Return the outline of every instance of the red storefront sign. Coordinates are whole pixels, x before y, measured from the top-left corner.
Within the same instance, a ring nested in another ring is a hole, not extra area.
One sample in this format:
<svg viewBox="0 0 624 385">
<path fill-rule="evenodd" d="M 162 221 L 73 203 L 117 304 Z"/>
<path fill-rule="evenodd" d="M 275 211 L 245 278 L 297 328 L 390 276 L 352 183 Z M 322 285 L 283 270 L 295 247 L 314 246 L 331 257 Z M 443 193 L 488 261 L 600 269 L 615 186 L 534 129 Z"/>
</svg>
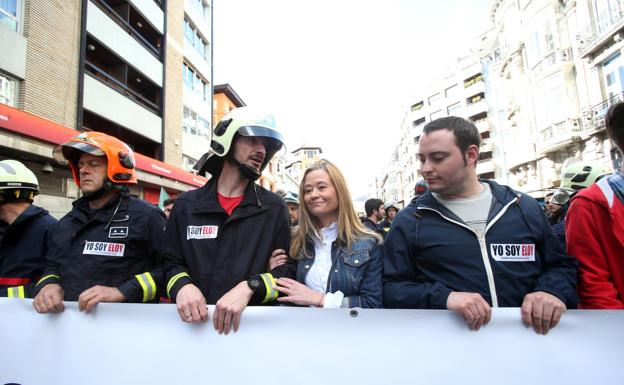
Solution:
<svg viewBox="0 0 624 385">
<path fill-rule="evenodd" d="M 77 134 L 77 131 L 56 123 L 26 112 L 10 107 L 4 104 L 0 104 L 0 127 L 8 130 L 53 144 L 61 144 Z M 136 165 L 137 169 L 156 175 L 179 181 L 189 185 L 200 187 L 206 183 L 207 179 L 201 176 L 195 175 L 177 167 L 168 164 L 141 154 L 135 153 Z"/>
</svg>

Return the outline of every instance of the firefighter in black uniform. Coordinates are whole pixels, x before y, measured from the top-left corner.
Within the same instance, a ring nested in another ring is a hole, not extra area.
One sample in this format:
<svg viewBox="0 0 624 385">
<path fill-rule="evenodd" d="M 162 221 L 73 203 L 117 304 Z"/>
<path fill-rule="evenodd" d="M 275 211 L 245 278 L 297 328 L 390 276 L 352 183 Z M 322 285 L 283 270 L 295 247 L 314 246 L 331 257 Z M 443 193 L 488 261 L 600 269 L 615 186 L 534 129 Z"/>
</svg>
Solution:
<svg viewBox="0 0 624 385">
<path fill-rule="evenodd" d="M 210 150 L 196 165 L 200 172 L 207 171 L 213 176 L 206 185 L 199 189 L 181 194 L 176 201 L 166 228 L 163 246 L 168 296 L 176 301 L 179 317 L 186 322 L 202 322 L 208 319 L 207 303 L 216 305 L 212 321 L 219 334 L 237 330 L 242 312 L 248 304 L 271 303 L 279 295 L 273 287 L 275 278 L 294 275 L 294 263 L 288 263 L 267 272 L 267 263 L 272 252 L 283 252 L 289 249 L 290 237 L 289 215 L 284 201 L 277 195 L 254 183 L 275 153 L 283 146 L 282 136 L 275 130 L 273 116 L 262 114 L 242 106 L 226 115 L 215 128 Z"/>
<path fill-rule="evenodd" d="M 21 163 L 15 160 L 0 161 L 0 297 L 31 298 L 34 285 L 41 276 L 45 263 L 45 257 L 49 247 L 50 239 L 58 223 L 46 210 L 33 204 L 34 196 L 39 193 L 38 181 L 34 173 Z"/>
<path fill-rule="evenodd" d="M 36 287 L 37 294 L 33 302 L 35 308 L 39 313 L 59 312 L 64 309 L 62 300 L 77 301 L 81 311 L 90 312 L 98 302 L 154 302 L 158 300 L 163 278 L 159 248 L 166 220 L 163 212 L 156 207 L 129 195 L 130 186 L 136 184 L 134 152 L 126 144 L 111 136 L 97 132 L 84 132 L 53 150 L 56 160 L 66 160 L 83 197 L 74 202 L 72 211 L 60 220 L 57 232 L 53 237 L 44 272 Z"/>
</svg>

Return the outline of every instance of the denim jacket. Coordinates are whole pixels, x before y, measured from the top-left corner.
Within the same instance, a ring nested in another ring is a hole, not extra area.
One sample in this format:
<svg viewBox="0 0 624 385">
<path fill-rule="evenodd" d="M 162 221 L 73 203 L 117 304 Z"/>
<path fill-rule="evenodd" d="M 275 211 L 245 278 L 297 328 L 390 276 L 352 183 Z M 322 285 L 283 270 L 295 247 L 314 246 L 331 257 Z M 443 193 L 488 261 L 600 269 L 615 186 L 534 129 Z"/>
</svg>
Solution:
<svg viewBox="0 0 624 385">
<path fill-rule="evenodd" d="M 371 237 L 363 237 L 355 240 L 351 250 L 347 250 L 346 246 L 337 241 L 333 242 L 331 250 L 332 265 L 327 284 L 327 292 L 341 291 L 344 295 L 342 307 L 382 308 L 382 265 L 379 253 L 375 253 L 378 247 L 377 240 Z M 300 282 L 305 284 L 306 276 L 314 263 L 314 242 L 307 237 L 305 247 L 310 258 L 306 258 L 302 252 L 298 261 L 296 279 Z"/>
</svg>

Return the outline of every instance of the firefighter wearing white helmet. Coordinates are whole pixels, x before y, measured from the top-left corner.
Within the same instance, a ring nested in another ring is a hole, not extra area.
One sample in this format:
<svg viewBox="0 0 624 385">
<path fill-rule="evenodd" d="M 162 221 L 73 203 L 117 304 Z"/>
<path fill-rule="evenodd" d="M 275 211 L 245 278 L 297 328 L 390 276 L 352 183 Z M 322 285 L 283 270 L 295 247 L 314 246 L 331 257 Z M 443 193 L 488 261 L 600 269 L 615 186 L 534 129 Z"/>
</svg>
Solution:
<svg viewBox="0 0 624 385">
<path fill-rule="evenodd" d="M 34 173 L 17 160 L 5 160 L 0 162 L 0 297 L 8 297 L 31 298 L 34 286 L 34 280 L 41 276 L 45 262 L 45 256 L 49 247 L 49 238 L 56 228 L 57 222 L 47 211 L 31 203 L 39 191 L 38 181 Z"/>
<path fill-rule="evenodd" d="M 195 166 L 200 173 L 207 171 L 212 175 L 220 174 L 225 160 L 238 167 L 241 174 L 249 180 L 254 181 L 260 177 L 263 170 L 272 158 L 283 146 L 283 139 L 281 135 L 276 129 L 273 115 L 252 109 L 246 106 L 235 109 L 225 116 L 221 120 L 214 129 L 210 149 Z M 261 159 L 257 157 L 253 163 L 249 164 L 235 156 L 233 149 L 233 143 L 241 136 L 265 142 L 265 152 Z"/>
<path fill-rule="evenodd" d="M 242 313 L 247 305 L 274 302 L 278 294 L 274 287 L 275 278 L 285 276 L 294 277 L 294 263 L 288 263 L 268 271 L 268 260 L 273 253 L 285 253 L 290 243 L 289 214 L 283 199 L 255 183 L 270 160 L 283 145 L 283 139 L 276 129 L 274 116 L 242 106 L 227 114 L 215 127 L 209 152 L 200 159 L 196 168 L 200 173 L 207 171 L 213 176 L 203 188 L 181 194 L 177 199 L 168 222 L 163 243 L 168 296 L 176 301 L 179 316 L 183 322 L 205 322 L 208 318 L 207 304 L 216 304 L 213 319 L 214 328 L 221 334 L 238 329 Z"/>
<path fill-rule="evenodd" d="M 565 168 L 562 173 L 561 184 L 561 188 L 568 190 L 571 194 L 588 187 L 603 177 L 611 174 L 612 171 L 602 165 L 595 162 L 576 162 Z"/>
</svg>

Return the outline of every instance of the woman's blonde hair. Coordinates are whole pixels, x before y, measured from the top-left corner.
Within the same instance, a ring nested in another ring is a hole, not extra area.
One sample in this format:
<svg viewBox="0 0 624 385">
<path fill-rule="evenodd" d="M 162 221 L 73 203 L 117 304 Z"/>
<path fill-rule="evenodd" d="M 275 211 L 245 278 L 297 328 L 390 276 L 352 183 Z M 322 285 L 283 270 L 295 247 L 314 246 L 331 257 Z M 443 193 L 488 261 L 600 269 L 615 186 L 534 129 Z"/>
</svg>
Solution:
<svg viewBox="0 0 624 385">
<path fill-rule="evenodd" d="M 308 256 L 305 247 L 306 236 L 311 236 L 318 233 L 319 227 L 317 219 L 311 215 L 305 203 L 304 185 L 307 177 L 310 172 L 318 170 L 326 172 L 336 192 L 338 207 L 338 225 L 337 241 L 347 246 L 347 249 L 351 249 L 355 239 L 362 237 L 371 237 L 377 239 L 381 243 L 381 237 L 369 230 L 362 224 L 355 211 L 345 178 L 338 168 L 332 163 L 324 159 L 320 159 L 305 170 L 299 188 L 299 195 L 301 202 L 299 223 L 298 227 L 293 236 L 290 248 L 290 255 L 297 260 Z"/>
</svg>

